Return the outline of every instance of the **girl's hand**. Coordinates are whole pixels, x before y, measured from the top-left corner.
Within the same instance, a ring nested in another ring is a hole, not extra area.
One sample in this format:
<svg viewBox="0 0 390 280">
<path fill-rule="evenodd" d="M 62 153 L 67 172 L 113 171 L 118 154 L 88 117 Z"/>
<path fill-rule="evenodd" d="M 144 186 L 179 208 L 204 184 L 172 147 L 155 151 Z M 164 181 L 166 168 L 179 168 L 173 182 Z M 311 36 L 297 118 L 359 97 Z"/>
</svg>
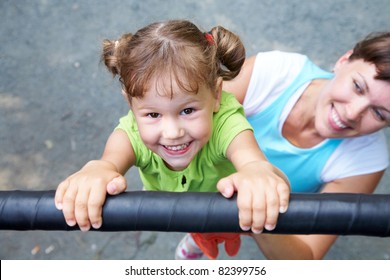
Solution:
<svg viewBox="0 0 390 280">
<path fill-rule="evenodd" d="M 91 227 L 98 229 L 102 224 L 102 208 L 105 201 L 106 193 L 113 195 L 122 192 L 126 189 L 126 180 L 121 174 L 117 172 L 115 165 L 107 161 L 101 160 L 89 161 L 81 170 L 75 173 L 60 183 L 56 191 L 55 198 L 55 204 L 57 209 L 62 210 L 67 224 L 72 227 L 77 223 L 82 231 L 88 231 Z"/>
<path fill-rule="evenodd" d="M 241 170 L 233 174 L 220 180 L 217 185 L 218 190 L 227 198 L 231 197 L 236 190 L 237 192 L 237 203 L 239 211 L 239 215 L 240 227 L 246 231 L 251 229 L 253 233 L 261 233 L 264 228 L 270 231 L 274 229 L 276 225 L 279 213 L 283 213 L 287 210 L 288 206 L 290 190 L 289 184 L 287 179 L 283 173 L 267 161 L 255 161 L 246 164 L 239 169 Z"/>
</svg>

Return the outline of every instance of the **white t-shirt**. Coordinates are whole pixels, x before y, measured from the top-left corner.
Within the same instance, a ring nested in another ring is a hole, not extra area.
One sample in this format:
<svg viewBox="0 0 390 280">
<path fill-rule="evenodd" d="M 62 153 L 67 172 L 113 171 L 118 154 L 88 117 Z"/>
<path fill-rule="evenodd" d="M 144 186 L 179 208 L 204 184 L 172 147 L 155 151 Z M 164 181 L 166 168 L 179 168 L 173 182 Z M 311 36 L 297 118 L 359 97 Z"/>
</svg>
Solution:
<svg viewBox="0 0 390 280">
<path fill-rule="evenodd" d="M 295 53 L 289 53 L 277 51 L 272 51 L 257 54 L 251 78 L 243 105 L 247 116 L 250 116 L 262 111 L 280 96 L 289 85 L 293 82 L 300 72 L 307 58 L 306 56 Z M 321 179 L 325 182 L 329 182 L 338 179 L 358 175 L 368 174 L 386 169 L 388 165 L 388 150 L 383 130 L 369 135 L 344 139 L 329 158 L 324 167 L 321 174 Z M 308 82 L 295 92 L 286 105 L 280 118 L 279 128 L 280 132 L 287 117 L 294 105 L 308 85 Z"/>
</svg>

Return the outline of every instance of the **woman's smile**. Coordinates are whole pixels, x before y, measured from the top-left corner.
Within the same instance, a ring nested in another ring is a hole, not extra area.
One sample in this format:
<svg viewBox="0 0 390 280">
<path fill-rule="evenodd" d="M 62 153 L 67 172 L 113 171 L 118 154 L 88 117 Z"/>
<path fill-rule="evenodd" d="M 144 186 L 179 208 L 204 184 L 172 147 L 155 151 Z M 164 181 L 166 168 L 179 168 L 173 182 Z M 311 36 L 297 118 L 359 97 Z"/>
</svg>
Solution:
<svg viewBox="0 0 390 280">
<path fill-rule="evenodd" d="M 330 125 L 332 128 L 333 129 L 337 131 L 341 131 L 349 127 L 348 126 L 345 122 L 344 123 L 341 119 L 338 113 L 334 107 L 333 105 L 331 108 L 329 120 Z"/>
</svg>

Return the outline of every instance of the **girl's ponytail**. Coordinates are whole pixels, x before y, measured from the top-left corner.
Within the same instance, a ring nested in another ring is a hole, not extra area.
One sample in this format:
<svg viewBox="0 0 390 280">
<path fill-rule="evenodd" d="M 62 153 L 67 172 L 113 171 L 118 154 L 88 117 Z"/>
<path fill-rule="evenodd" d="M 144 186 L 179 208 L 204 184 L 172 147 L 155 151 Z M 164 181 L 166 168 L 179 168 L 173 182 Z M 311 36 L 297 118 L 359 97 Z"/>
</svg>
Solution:
<svg viewBox="0 0 390 280">
<path fill-rule="evenodd" d="M 216 48 L 216 56 L 220 63 L 218 74 L 224 80 L 230 80 L 234 78 L 238 75 L 245 60 L 245 48 L 242 42 L 238 36 L 232 32 L 220 26 L 215 27 L 209 32 L 213 37 Z"/>
</svg>

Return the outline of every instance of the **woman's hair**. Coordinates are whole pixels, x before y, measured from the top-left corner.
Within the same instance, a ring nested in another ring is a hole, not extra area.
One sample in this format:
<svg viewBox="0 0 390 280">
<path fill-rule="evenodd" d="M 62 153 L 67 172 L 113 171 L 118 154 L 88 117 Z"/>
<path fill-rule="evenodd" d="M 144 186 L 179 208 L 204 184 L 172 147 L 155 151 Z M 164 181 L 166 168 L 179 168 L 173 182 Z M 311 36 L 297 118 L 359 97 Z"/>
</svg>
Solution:
<svg viewBox="0 0 390 280">
<path fill-rule="evenodd" d="M 203 32 L 191 22 L 184 20 L 169 20 L 171 21 L 153 23 L 137 31 L 134 35 L 130 33 L 124 35 L 117 41 L 103 40 L 103 51 L 101 59 L 114 76 L 118 75 L 129 98 L 134 97 L 142 97 L 153 79 L 169 83 L 164 85 L 171 89 L 173 83 L 186 92 L 196 93 L 201 85 L 205 85 L 214 91 L 218 77 L 222 77 L 225 80 L 230 80 L 237 76 L 245 60 L 245 49 L 239 37 L 233 33 L 220 26 L 212 28 L 210 32 Z M 172 92 L 162 94 L 174 94 Z"/>
<path fill-rule="evenodd" d="M 362 40 L 355 45 L 353 52 L 349 59 L 352 60 L 358 59 L 362 59 L 367 62 L 375 64 L 376 68 L 377 75 L 375 77 L 376 79 L 390 81 L 390 32 L 380 32 L 378 33 L 372 33 Z"/>
</svg>

